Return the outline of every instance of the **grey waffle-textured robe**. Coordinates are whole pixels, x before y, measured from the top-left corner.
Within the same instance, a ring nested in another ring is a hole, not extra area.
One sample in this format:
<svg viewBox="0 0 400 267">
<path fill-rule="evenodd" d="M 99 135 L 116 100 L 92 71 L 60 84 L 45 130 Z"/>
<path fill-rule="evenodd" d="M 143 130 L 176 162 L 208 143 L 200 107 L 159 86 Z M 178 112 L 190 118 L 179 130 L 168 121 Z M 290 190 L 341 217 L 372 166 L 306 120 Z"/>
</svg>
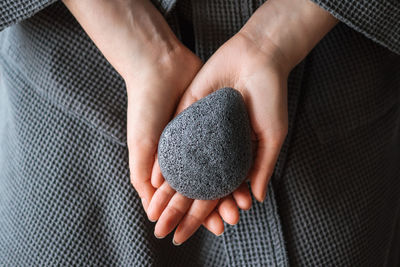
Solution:
<svg viewBox="0 0 400 267">
<path fill-rule="evenodd" d="M 160 241 L 153 236 L 154 223 L 148 221 L 135 191 L 130 184 L 126 140 L 126 95 L 123 80 L 104 58 L 63 4 L 54 0 L 0 0 L 0 266 L 96 265 L 123 266 L 399 266 L 400 248 L 400 109 L 400 1 L 393 0 L 312 0 L 341 20 L 291 73 L 288 81 L 289 132 L 281 151 L 264 204 L 254 201 L 251 211 L 241 211 L 241 221 L 235 226 L 227 225 L 224 235 L 216 237 L 202 227 L 183 245 L 176 247 L 171 243 L 172 234 Z M 188 17 L 194 25 L 194 50 L 204 61 L 225 41 L 239 30 L 263 0 L 194 0 Z M 182 25 L 177 18 L 179 7 L 185 1 L 155 0 L 156 4 L 178 36 L 182 38 Z"/>
</svg>

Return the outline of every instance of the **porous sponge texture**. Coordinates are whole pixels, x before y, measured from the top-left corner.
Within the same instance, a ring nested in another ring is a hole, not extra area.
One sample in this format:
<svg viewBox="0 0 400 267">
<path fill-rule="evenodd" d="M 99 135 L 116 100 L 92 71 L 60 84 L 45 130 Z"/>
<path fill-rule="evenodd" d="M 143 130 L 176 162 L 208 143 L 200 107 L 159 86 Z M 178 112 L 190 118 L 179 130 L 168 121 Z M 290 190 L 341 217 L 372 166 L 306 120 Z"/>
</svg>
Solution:
<svg viewBox="0 0 400 267">
<path fill-rule="evenodd" d="M 158 146 L 158 160 L 162 174 L 171 187 L 184 196 L 194 199 L 217 199 L 232 193 L 244 181 L 251 167 L 252 162 L 251 126 L 244 100 L 240 92 L 232 88 L 226 87 L 214 92 L 194 103 L 179 114 L 166 126 L 161 135 Z"/>
</svg>

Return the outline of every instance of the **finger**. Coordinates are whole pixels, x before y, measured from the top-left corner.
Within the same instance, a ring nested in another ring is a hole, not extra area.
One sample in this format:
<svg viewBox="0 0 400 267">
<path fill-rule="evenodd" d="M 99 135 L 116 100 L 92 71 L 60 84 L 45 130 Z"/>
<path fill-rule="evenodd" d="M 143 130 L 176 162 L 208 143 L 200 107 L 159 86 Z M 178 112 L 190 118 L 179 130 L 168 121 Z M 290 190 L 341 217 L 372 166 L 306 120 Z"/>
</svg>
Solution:
<svg viewBox="0 0 400 267">
<path fill-rule="evenodd" d="M 222 199 L 221 200 L 218 206 L 218 211 L 224 221 L 232 225 L 234 225 L 238 223 L 239 219 L 239 211 L 237 206 L 236 203 L 232 197 L 232 195 L 228 195 Z"/>
<path fill-rule="evenodd" d="M 224 231 L 224 226 L 223 221 L 219 214 L 216 210 L 215 210 L 211 212 L 211 213 L 204 221 L 202 225 L 208 230 L 213 233 L 217 236 L 220 236 Z"/>
<path fill-rule="evenodd" d="M 250 192 L 246 181 L 245 181 L 232 193 L 234 200 L 235 200 L 238 207 L 243 210 L 247 210 L 251 208 L 252 202 L 252 200 Z"/>
<path fill-rule="evenodd" d="M 255 197 L 259 202 L 263 202 L 265 198 L 267 190 L 267 186 L 274 169 L 275 164 L 279 154 L 282 142 L 277 142 L 273 141 L 269 142 L 264 138 L 258 141 L 259 142 L 254 163 L 249 175 L 252 192 Z"/>
<path fill-rule="evenodd" d="M 158 157 L 156 156 L 153 166 L 151 178 L 151 185 L 152 183 L 153 187 L 158 188 L 162 185 L 165 179 L 164 178 L 162 175 L 160 167 L 158 161 Z"/>
<path fill-rule="evenodd" d="M 174 234 L 173 242 L 177 245 L 181 244 L 187 240 L 201 225 L 205 219 L 214 209 L 218 203 L 219 199 L 215 200 L 195 200 L 191 206 L 189 210 L 179 224 Z"/>
<path fill-rule="evenodd" d="M 187 212 L 193 203 L 193 199 L 188 198 L 179 193 L 175 193 L 157 221 L 154 232 L 155 236 L 159 238 L 165 237 L 167 235 L 176 227 L 183 217 Z"/>
<path fill-rule="evenodd" d="M 176 192 L 173 188 L 172 189 L 166 181 L 156 190 L 156 191 L 153 196 L 147 210 L 147 215 L 150 221 L 154 221 L 158 220 L 160 216 L 171 199 Z"/>
</svg>

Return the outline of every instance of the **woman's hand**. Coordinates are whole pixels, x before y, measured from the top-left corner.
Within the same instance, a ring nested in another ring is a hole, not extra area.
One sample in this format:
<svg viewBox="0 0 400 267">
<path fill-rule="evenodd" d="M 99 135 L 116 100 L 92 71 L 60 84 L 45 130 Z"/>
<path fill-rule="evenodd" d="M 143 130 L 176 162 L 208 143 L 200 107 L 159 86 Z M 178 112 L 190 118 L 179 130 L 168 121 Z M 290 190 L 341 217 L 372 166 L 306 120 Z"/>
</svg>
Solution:
<svg viewBox="0 0 400 267">
<path fill-rule="evenodd" d="M 131 174 L 131 181 L 143 201 L 145 209 L 150 201 L 155 190 L 150 181 L 151 173 L 159 137 L 164 127 L 170 119 L 182 94 L 202 65 L 200 59 L 180 43 L 167 24 L 162 16 L 149 0 L 117 0 L 113 1 L 103 0 L 64 0 L 65 4 L 109 62 L 125 80 L 128 99 L 127 128 L 127 139 L 129 150 L 129 162 Z"/>
<path fill-rule="evenodd" d="M 247 106 L 253 130 L 253 139 L 257 146 L 256 158 L 248 178 L 251 184 L 252 191 L 256 199 L 261 202 L 265 199 L 268 184 L 282 145 L 286 137 L 288 129 L 287 86 L 287 79 L 290 72 L 309 52 L 324 35 L 337 23 L 336 19 L 309 0 L 269 0 L 261 6 L 239 32 L 219 48 L 201 69 L 184 94 L 177 109 L 177 114 L 193 103 L 222 87 L 232 87 L 240 91 L 244 98 Z M 155 235 L 164 236 L 170 232 L 178 225 L 174 235 L 175 243 L 181 243 L 188 239 L 201 224 L 201 220 L 209 216 L 213 218 L 219 215 L 212 208 L 218 204 L 218 200 L 203 201 L 187 199 L 173 190 L 165 182 L 154 195 L 149 207 L 149 216 L 158 221 L 155 228 Z M 239 217 L 235 202 L 245 210 L 248 205 L 247 186 L 245 182 L 237 191 L 220 201 L 218 211 L 228 223 L 236 223 Z M 158 185 L 162 181 L 157 161 L 154 167 L 153 177 Z M 216 224 L 210 226 L 212 232 L 223 231 L 223 226 Z"/>
<path fill-rule="evenodd" d="M 159 137 L 163 129 L 174 113 L 179 99 L 202 65 L 201 60 L 183 45 L 179 42 L 161 15 L 149 0 L 117 0 L 113 1 L 103 0 L 63 0 L 65 4 L 109 62 L 125 80 L 128 98 L 127 129 L 128 134 L 129 160 L 131 175 L 131 181 L 142 200 L 145 211 L 156 189 L 162 184 L 153 179 L 154 187 L 151 183 L 151 174 Z M 205 221 L 204 225 L 211 230 L 216 225 L 222 225 L 222 219 L 215 213 Z"/>
</svg>

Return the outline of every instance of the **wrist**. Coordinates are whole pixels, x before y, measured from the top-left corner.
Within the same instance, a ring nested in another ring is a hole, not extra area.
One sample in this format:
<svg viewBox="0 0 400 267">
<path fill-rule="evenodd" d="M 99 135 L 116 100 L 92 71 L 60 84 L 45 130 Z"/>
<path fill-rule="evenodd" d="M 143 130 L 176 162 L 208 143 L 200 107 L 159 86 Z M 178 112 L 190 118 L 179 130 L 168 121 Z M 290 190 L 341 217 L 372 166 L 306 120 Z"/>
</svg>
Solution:
<svg viewBox="0 0 400 267">
<path fill-rule="evenodd" d="M 258 43 L 260 48 L 270 49 L 270 47 L 275 47 L 276 52 L 281 54 L 285 65 L 290 69 L 296 66 L 311 50 L 323 37 L 327 33 L 335 26 L 338 20 L 329 13 L 321 8 L 316 4 L 309 0 L 269 0 L 259 7 L 249 20 L 240 31 Z"/>
<path fill-rule="evenodd" d="M 174 70 L 174 65 L 177 60 L 184 52 L 184 47 L 167 23 L 163 17 L 149 0 L 136 0 L 136 6 L 131 8 L 127 16 L 130 23 L 125 24 L 128 33 L 126 43 L 128 46 L 123 56 L 127 59 L 126 64 L 121 64 L 121 69 L 119 72 L 127 84 L 127 88 L 135 88 L 135 84 L 143 78 L 138 76 L 148 77 L 154 80 L 155 71 L 159 71 L 159 76 L 164 75 L 168 75 L 168 71 Z"/>
<path fill-rule="evenodd" d="M 169 97 L 174 99 L 180 95 L 187 88 L 202 65 L 201 60 L 179 41 L 171 47 L 171 49 L 162 51 L 158 50 L 158 57 L 153 59 L 148 55 L 143 56 L 147 58 L 145 63 L 141 64 L 137 64 L 133 67 L 128 69 L 125 75 L 122 76 L 125 82 L 128 94 L 134 94 L 143 92 L 147 90 L 144 86 L 148 86 L 152 87 L 151 90 L 157 89 L 163 91 L 169 91 Z"/>
<path fill-rule="evenodd" d="M 165 59 L 165 55 L 171 54 L 171 51 L 175 51 L 179 41 L 161 14 L 149 0 L 86 0 L 82 1 L 78 0 L 63 0 L 64 3 L 80 24 L 85 31 L 107 60 L 125 80 L 126 80 L 146 68 L 150 67 L 156 63 Z"/>
</svg>

